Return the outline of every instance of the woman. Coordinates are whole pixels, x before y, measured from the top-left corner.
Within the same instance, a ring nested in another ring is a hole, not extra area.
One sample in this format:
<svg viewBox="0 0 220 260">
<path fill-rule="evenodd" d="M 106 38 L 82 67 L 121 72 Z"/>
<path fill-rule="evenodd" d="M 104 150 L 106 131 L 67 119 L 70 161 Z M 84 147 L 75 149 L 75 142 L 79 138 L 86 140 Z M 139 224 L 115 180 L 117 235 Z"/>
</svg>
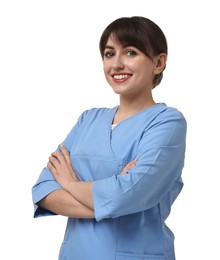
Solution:
<svg viewBox="0 0 220 260">
<path fill-rule="evenodd" d="M 170 229 L 166 226 L 165 221 L 170 212 L 172 204 L 180 192 L 183 186 L 181 175 L 184 163 L 186 132 L 186 121 L 181 112 L 163 103 L 156 103 L 153 98 L 152 91 L 161 81 L 167 58 L 167 42 L 162 30 L 152 21 L 143 17 L 123 17 L 112 22 L 104 31 L 100 40 L 100 50 L 103 61 L 105 77 L 115 93 L 119 94 L 119 105 L 112 108 L 94 108 L 83 112 L 78 121 L 60 146 L 49 158 L 48 165 L 43 170 L 37 182 L 32 189 L 35 208 L 35 217 L 56 214 L 67 216 L 68 220 L 64 240 L 60 249 L 59 260 L 129 260 L 142 259 L 175 260 L 174 243 L 174 236 Z"/>
</svg>

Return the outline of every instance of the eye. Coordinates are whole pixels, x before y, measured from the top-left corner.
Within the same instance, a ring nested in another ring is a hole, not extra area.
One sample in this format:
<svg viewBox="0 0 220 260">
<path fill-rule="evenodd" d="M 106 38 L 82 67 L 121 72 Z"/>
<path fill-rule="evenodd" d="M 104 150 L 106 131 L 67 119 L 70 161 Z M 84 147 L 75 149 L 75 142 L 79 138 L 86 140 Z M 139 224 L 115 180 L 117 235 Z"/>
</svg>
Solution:
<svg viewBox="0 0 220 260">
<path fill-rule="evenodd" d="M 109 58 L 113 57 L 114 56 L 114 52 L 112 51 L 105 51 L 104 53 L 104 57 Z"/>
<path fill-rule="evenodd" d="M 133 50 L 128 50 L 126 53 L 127 56 L 133 57 L 137 55 L 137 52 Z"/>
</svg>

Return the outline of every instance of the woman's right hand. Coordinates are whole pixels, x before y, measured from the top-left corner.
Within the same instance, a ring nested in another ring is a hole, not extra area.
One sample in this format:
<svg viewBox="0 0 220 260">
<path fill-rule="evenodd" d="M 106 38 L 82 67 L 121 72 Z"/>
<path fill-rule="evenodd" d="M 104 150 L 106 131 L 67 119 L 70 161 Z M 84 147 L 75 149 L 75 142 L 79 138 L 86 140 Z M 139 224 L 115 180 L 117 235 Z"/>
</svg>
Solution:
<svg viewBox="0 0 220 260">
<path fill-rule="evenodd" d="M 71 182 L 75 182 L 79 181 L 75 172 L 72 166 L 69 153 L 67 149 L 63 146 L 61 144 L 60 148 L 60 152 L 57 151 L 52 153 L 50 157 L 47 165 L 49 169 L 53 175 L 56 181 L 65 189 L 67 189 L 67 188 Z"/>
</svg>

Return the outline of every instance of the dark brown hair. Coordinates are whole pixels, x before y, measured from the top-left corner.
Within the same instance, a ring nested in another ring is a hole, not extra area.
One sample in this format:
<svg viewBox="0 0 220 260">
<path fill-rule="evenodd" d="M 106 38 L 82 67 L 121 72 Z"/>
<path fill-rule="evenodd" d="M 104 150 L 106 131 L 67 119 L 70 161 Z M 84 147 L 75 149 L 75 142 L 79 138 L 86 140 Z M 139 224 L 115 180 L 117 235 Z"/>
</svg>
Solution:
<svg viewBox="0 0 220 260">
<path fill-rule="evenodd" d="M 133 46 L 141 51 L 148 57 L 152 59 L 153 57 L 158 55 L 162 53 L 168 54 L 167 40 L 163 32 L 159 26 L 149 19 L 144 17 L 138 16 L 131 17 L 123 17 L 116 20 L 109 24 L 103 32 L 100 39 L 99 46 L 100 52 L 103 59 L 106 44 L 110 35 L 113 35 L 120 45 L 125 46 L 123 47 L 129 46 Z M 163 70 L 161 73 L 155 76 L 153 83 L 153 88 L 160 84 L 163 76 Z"/>
</svg>

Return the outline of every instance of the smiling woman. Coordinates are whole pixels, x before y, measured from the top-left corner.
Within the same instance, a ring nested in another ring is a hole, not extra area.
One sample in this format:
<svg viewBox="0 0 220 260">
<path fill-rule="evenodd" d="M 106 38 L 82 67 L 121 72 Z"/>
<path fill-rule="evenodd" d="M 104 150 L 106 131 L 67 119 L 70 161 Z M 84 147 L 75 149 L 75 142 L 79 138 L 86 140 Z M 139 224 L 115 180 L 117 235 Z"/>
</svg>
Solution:
<svg viewBox="0 0 220 260">
<path fill-rule="evenodd" d="M 68 216 L 68 220 L 64 239 L 59 256 L 59 260 L 86 260 L 90 259 L 101 260 L 128 260 L 143 259 L 175 260 L 174 236 L 170 229 L 166 226 L 165 221 L 169 214 L 173 203 L 181 191 L 183 184 L 181 176 L 184 164 L 186 133 L 186 121 L 182 113 L 176 109 L 155 101 L 152 94 L 152 89 L 161 83 L 163 72 L 166 66 L 167 54 L 167 42 L 162 30 L 152 21 L 144 17 L 123 17 L 112 22 L 104 31 L 100 40 L 100 50 L 103 61 L 104 73 L 107 80 L 113 91 L 119 95 L 119 104 L 112 108 L 92 108 L 82 113 L 76 123 L 62 143 L 50 156 L 47 166 L 43 170 L 32 190 L 35 212 L 34 217 L 58 214 Z"/>
<path fill-rule="evenodd" d="M 111 34 L 108 39 L 104 53 L 103 61 L 104 65 L 104 70 L 106 78 L 108 82 L 116 93 L 120 95 L 120 108 L 118 114 L 122 111 L 123 107 L 127 112 L 127 103 L 128 101 L 139 106 L 143 104 L 143 107 L 138 107 L 137 110 L 143 109 L 155 103 L 151 94 L 152 86 L 152 82 L 154 82 L 154 78 L 161 73 L 165 66 L 166 60 L 166 54 L 162 53 L 155 57 L 151 58 L 147 56 L 142 52 L 138 49 L 132 46 L 121 46 L 118 42 L 114 35 Z M 121 118 L 122 120 L 126 118 Z"/>
<path fill-rule="evenodd" d="M 104 56 L 109 57 L 114 54 L 112 46 L 108 46 L 108 41 L 111 35 L 121 47 L 127 47 L 132 46 L 143 53 L 149 58 L 153 60 L 157 56 L 162 54 L 165 59 L 168 53 L 167 41 L 165 36 L 159 26 L 152 21 L 146 18 L 144 19 L 139 19 L 139 17 L 133 17 L 128 23 L 128 19 L 120 18 L 110 24 L 105 30 L 102 35 L 99 46 L 102 57 L 104 58 Z M 160 84 L 163 76 L 163 70 L 165 69 L 165 65 L 166 61 L 164 61 L 163 65 L 162 63 L 163 69 L 158 74 L 154 75 L 153 88 Z M 136 55 L 131 48 L 131 50 L 127 49 L 127 55 L 130 56 Z M 110 48 L 110 52 L 105 53 L 106 48 Z"/>
</svg>

